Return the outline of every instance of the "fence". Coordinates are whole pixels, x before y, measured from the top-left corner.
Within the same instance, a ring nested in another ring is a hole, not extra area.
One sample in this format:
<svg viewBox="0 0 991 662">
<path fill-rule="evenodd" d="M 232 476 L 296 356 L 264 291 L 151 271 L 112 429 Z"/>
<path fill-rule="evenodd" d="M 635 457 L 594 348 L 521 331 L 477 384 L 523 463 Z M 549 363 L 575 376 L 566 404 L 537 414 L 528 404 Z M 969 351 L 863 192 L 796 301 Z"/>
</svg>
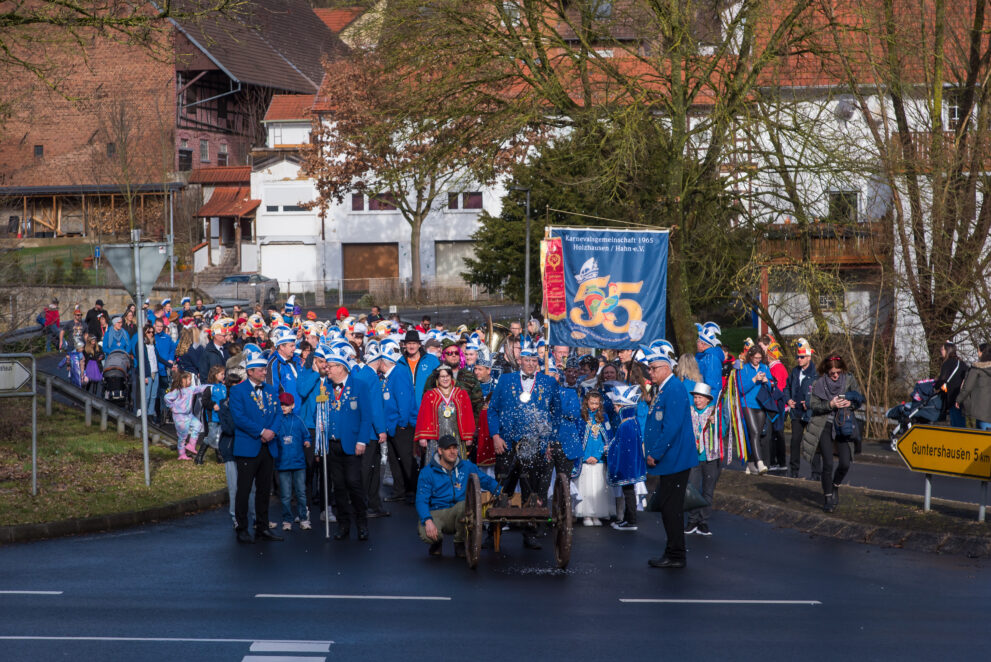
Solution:
<svg viewBox="0 0 991 662">
<path fill-rule="evenodd" d="M 501 291 L 491 292 L 483 287 L 466 283 L 458 278 L 444 278 L 424 279 L 419 293 L 415 293 L 411 280 L 398 278 L 363 278 L 359 279 L 332 279 L 317 281 L 280 281 L 280 291 L 283 296 L 294 294 L 298 303 L 302 306 L 401 305 L 415 303 L 452 304 L 463 304 L 485 301 L 502 301 L 506 298 Z"/>
<path fill-rule="evenodd" d="M 67 285 L 91 287 L 123 287 L 121 282 L 107 260 L 95 260 L 92 245 L 74 245 L 64 247 L 40 249 L 19 249 L 0 252 L 0 282 L 5 284 L 18 283 L 26 285 L 45 285 L 52 286 Z M 192 272 L 176 270 L 175 275 L 176 287 L 191 286 Z M 169 272 L 166 267 L 155 286 L 169 287 Z"/>
</svg>

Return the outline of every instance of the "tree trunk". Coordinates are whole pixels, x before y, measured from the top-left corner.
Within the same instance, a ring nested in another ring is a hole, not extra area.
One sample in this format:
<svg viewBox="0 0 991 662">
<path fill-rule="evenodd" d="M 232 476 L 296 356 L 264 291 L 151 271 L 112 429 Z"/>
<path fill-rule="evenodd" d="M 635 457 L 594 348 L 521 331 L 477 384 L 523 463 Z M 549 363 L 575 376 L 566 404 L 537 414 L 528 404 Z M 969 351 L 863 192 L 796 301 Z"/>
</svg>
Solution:
<svg viewBox="0 0 991 662">
<path fill-rule="evenodd" d="M 420 247 L 421 231 L 423 219 L 422 215 L 417 215 L 412 219 L 411 226 L 411 262 L 412 280 L 413 296 L 414 300 L 419 301 L 422 289 Z"/>
<path fill-rule="evenodd" d="M 667 332 L 669 339 L 673 337 L 679 353 L 692 352 L 695 346 L 696 333 L 688 291 L 688 282 L 685 263 L 681 256 L 681 231 L 675 231 L 670 234 L 670 249 L 668 273 L 668 300 L 671 318 L 674 328 Z"/>
</svg>

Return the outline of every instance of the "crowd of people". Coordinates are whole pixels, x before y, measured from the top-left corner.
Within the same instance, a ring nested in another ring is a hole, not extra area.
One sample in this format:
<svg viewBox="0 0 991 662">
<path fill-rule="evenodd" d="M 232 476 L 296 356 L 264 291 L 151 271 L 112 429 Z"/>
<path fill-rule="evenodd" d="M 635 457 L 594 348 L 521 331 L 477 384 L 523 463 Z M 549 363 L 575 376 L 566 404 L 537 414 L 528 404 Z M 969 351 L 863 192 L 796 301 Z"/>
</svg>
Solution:
<svg viewBox="0 0 991 662">
<path fill-rule="evenodd" d="M 823 510 L 834 512 L 861 433 L 853 412 L 865 401 L 842 356 L 827 356 L 815 366 L 815 351 L 804 338 L 797 341 L 793 369 L 785 368 L 781 346 L 770 335 L 747 341 L 739 356 L 723 349 L 717 323 L 697 324 L 696 351 L 679 355 L 664 338 L 636 348 L 603 350 L 546 344 L 539 320 L 511 324 L 506 338 L 490 339 L 491 327 L 449 329 L 425 316 L 419 325 L 384 318 L 378 308 L 358 317 L 341 307 L 333 320 L 319 320 L 289 299 L 282 310 L 209 309 L 185 297 L 176 311 L 168 300 L 110 317 L 99 300 L 84 316 L 79 306 L 51 339 L 70 348 L 63 363 L 76 384 L 108 396 L 125 392 L 129 407 L 146 410 L 154 422 L 170 417 L 178 434 L 178 459 L 202 462 L 211 447 L 226 469 L 232 521 L 238 541 L 277 540 L 294 528 L 312 530 L 315 520 L 336 524 L 334 538 L 369 539 L 368 519 L 390 515 L 385 503 L 402 501 L 416 509 L 417 531 L 433 556 L 441 554 L 443 536 L 453 535 L 455 555 L 465 555 L 463 520 L 467 476 L 475 473 L 497 504 L 545 505 L 556 474 L 569 478 L 576 524 L 636 532 L 639 513 L 647 504 L 660 511 L 667 539 L 664 553 L 649 564 L 669 569 L 685 566 L 685 535 L 712 535 L 709 518 L 721 469 L 736 460 L 751 474 L 779 473 L 798 478 L 803 456 L 823 488 Z M 948 395 L 946 412 L 990 408 L 982 380 L 991 379 L 991 353 L 967 372 L 948 343 L 940 389 Z M 127 387 L 111 387 L 103 366 L 126 356 Z M 144 344 L 145 401 L 136 397 L 138 342 Z M 684 512 L 684 497 L 690 483 L 707 505 Z M 541 548 L 535 527 L 522 527 L 522 543 L 528 549 Z M 281 518 L 269 515 L 269 500 L 275 485 L 281 502 Z M 391 475 L 391 490 L 383 497 L 383 474 Z M 784 438 L 784 419 L 791 418 L 790 444 Z"/>
</svg>

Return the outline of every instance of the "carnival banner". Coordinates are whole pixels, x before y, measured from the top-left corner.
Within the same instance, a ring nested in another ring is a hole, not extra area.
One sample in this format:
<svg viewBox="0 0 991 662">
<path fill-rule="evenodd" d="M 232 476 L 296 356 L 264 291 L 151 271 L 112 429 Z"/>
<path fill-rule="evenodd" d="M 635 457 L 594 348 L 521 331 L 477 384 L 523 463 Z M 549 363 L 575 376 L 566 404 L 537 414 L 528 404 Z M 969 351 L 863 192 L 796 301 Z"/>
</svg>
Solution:
<svg viewBox="0 0 991 662">
<path fill-rule="evenodd" d="M 551 227 L 548 235 L 561 241 L 565 294 L 566 314 L 560 320 L 550 316 L 550 344 L 614 349 L 637 348 L 641 343 L 665 337 L 666 283 L 668 256 L 668 231 L 559 228 Z"/>
<path fill-rule="evenodd" d="M 541 266 L 543 278 L 544 313 L 553 321 L 560 321 L 566 318 L 567 312 L 566 288 L 561 239 L 557 238 L 549 238 L 541 242 Z"/>
</svg>

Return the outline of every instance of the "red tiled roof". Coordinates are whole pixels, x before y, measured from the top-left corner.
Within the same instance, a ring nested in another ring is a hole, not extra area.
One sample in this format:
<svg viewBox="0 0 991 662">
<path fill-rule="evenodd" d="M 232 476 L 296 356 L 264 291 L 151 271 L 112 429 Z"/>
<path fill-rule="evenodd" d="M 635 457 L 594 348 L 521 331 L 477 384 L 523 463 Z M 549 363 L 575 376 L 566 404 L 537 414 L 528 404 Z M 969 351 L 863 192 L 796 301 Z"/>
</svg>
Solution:
<svg viewBox="0 0 991 662">
<path fill-rule="evenodd" d="M 251 166 L 216 166 L 214 167 L 205 167 L 193 170 L 190 176 L 189 184 L 239 184 L 250 185 Z"/>
<path fill-rule="evenodd" d="M 224 216 L 242 217 L 251 213 L 259 206 L 261 201 L 250 199 L 250 187 L 238 186 L 222 186 L 216 188 L 210 199 L 198 210 L 194 216 L 199 217 L 217 217 Z"/>
<path fill-rule="evenodd" d="M 309 110 L 313 105 L 316 95 L 274 95 L 265 116 L 263 121 L 309 120 L 310 115 Z"/>
<path fill-rule="evenodd" d="M 313 11 L 327 26 L 334 34 L 338 34 L 366 10 L 364 7 L 348 7 L 344 8 L 314 8 Z"/>
</svg>

